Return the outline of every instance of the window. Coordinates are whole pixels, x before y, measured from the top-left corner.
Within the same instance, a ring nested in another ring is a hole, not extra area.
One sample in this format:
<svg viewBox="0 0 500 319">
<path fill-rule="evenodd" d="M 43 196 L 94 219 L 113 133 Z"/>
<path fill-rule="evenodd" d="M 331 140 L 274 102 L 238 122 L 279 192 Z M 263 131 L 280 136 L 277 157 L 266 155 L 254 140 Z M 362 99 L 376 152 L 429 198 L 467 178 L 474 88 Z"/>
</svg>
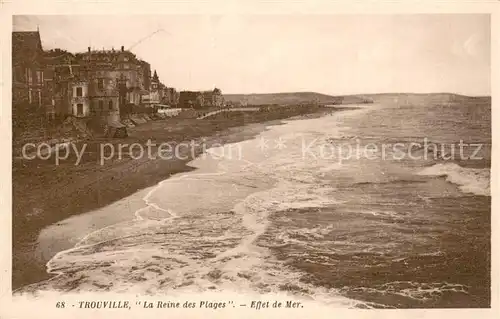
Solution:
<svg viewBox="0 0 500 319">
<path fill-rule="evenodd" d="M 42 104 L 42 98 L 41 91 L 38 91 L 38 103 L 40 107 Z"/>
<path fill-rule="evenodd" d="M 102 111 L 104 107 L 104 101 L 103 100 L 99 100 L 99 111 Z"/>
<path fill-rule="evenodd" d="M 81 97 L 83 96 L 82 87 L 77 87 L 76 90 L 76 95 L 77 97 Z"/>
<path fill-rule="evenodd" d="M 82 114 L 83 116 L 83 104 L 79 103 L 78 105 L 77 103 L 77 115 L 81 116 Z"/>
<path fill-rule="evenodd" d="M 104 89 L 104 79 L 98 79 L 98 89 L 102 89 L 100 90 Z"/>
<path fill-rule="evenodd" d="M 27 72 L 27 76 L 28 84 L 31 85 L 33 81 L 31 80 L 33 80 L 32 77 L 32 73 L 30 69 L 28 67 Z"/>
<path fill-rule="evenodd" d="M 42 84 L 43 82 L 43 72 L 38 70 L 37 72 L 36 70 L 36 81 L 38 84 Z"/>
<path fill-rule="evenodd" d="M 29 88 L 28 93 L 29 102 L 31 105 L 32 101 L 32 90 L 30 89 Z"/>
<path fill-rule="evenodd" d="M 113 110 L 113 102 L 111 99 L 108 104 L 108 106 L 109 110 Z"/>
</svg>

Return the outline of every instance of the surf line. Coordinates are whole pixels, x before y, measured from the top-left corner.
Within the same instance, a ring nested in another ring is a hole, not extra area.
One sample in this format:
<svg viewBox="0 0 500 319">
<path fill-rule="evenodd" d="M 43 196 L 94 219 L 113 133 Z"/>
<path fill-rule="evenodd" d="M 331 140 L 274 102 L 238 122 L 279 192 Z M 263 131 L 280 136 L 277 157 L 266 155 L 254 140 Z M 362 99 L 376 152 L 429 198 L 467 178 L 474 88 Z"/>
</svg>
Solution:
<svg viewBox="0 0 500 319">
<path fill-rule="evenodd" d="M 151 207 L 170 214 L 170 217 L 163 219 L 163 221 L 178 218 L 179 216 L 172 211 L 168 209 L 161 208 L 156 204 L 149 201 L 150 196 L 164 184 L 162 183 L 182 180 L 200 180 L 193 177 L 210 176 L 220 176 L 228 173 L 228 168 L 219 162 L 216 167 L 222 170 L 212 173 L 199 173 L 183 174 L 176 177 L 168 178 L 160 182 L 145 195 L 142 200 L 145 202 L 146 206 L 135 211 L 134 216 L 136 221 L 142 221 L 145 219 L 139 213 Z M 66 250 L 63 250 L 57 253 L 46 263 L 47 273 L 55 276 L 40 282 L 47 281 L 45 282 L 51 281 L 65 274 L 63 271 L 54 271 L 52 266 L 50 264 L 61 258 L 62 255 L 75 251 L 82 248 L 88 248 L 108 242 L 133 236 L 121 236 L 114 238 L 105 240 L 90 244 L 83 244 L 88 238 L 97 233 L 109 228 L 125 223 L 126 222 L 121 222 L 98 229 L 86 235 L 71 248 Z M 242 160 L 248 163 L 247 167 L 256 164 L 246 160 Z M 36 282 L 32 285 L 38 284 Z"/>
</svg>

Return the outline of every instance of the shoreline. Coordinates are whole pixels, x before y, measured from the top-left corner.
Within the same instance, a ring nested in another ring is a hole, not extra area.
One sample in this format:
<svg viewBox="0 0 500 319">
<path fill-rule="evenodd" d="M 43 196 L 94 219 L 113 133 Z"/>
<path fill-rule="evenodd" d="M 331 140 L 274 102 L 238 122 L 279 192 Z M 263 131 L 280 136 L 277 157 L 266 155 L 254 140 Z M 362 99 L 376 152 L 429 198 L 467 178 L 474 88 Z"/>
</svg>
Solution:
<svg viewBox="0 0 500 319">
<path fill-rule="evenodd" d="M 101 167 L 91 160 L 87 160 L 79 167 L 67 163 L 59 174 L 64 174 L 48 185 L 45 180 L 48 176 L 57 175 L 57 167 L 45 164 L 45 170 L 35 176 L 36 181 L 23 179 L 23 175 L 13 169 L 13 195 L 14 199 L 13 230 L 13 257 L 12 290 L 17 290 L 52 277 L 46 270 L 46 263 L 59 251 L 71 248 L 71 241 L 56 245 L 49 242 L 50 249 L 41 252 L 38 246 L 38 239 L 43 229 L 61 222 L 69 218 L 97 211 L 132 195 L 154 186 L 174 175 L 196 170 L 187 164 L 194 159 L 190 156 L 186 159 L 147 159 L 114 161 Z M 304 108 L 298 112 L 274 112 L 266 113 L 221 115 L 214 119 L 193 122 L 185 119 L 170 119 L 151 122 L 135 128 L 131 133 L 131 137 L 113 142 L 144 142 L 146 135 L 157 140 L 168 136 L 170 140 L 178 142 L 188 139 L 198 140 L 202 139 L 209 145 L 234 143 L 253 138 L 263 131 L 267 126 L 280 124 L 282 120 L 291 120 L 299 118 L 324 115 L 343 109 L 319 108 Z M 21 199 L 17 188 L 21 182 L 33 184 L 25 184 L 25 190 L 37 189 L 37 182 L 41 182 L 39 192 L 24 192 Z M 197 132 L 190 131 L 182 122 L 188 126 L 194 124 L 201 129 Z M 39 164 L 31 163 L 33 167 L 23 167 L 27 172 L 33 174 L 29 168 L 40 168 Z M 197 150 L 195 157 L 200 155 L 201 150 Z M 177 129 L 176 135 L 170 134 Z"/>
</svg>

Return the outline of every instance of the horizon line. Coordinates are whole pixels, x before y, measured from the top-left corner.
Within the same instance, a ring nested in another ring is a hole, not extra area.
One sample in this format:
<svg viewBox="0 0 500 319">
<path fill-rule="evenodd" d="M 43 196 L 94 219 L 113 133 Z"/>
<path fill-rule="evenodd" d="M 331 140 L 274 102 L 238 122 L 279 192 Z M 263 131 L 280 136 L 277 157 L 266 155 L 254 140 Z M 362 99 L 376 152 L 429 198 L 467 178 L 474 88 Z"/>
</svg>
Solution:
<svg viewBox="0 0 500 319">
<path fill-rule="evenodd" d="M 342 96 L 346 96 L 381 95 L 388 94 L 396 95 L 394 94 L 403 95 L 433 95 L 442 94 L 455 95 L 467 97 L 490 97 L 491 99 L 492 94 L 479 94 L 475 95 L 462 93 L 446 92 L 438 91 L 440 92 L 400 92 L 394 91 L 388 92 L 366 93 L 343 93 L 339 94 L 325 93 L 314 91 L 283 91 L 281 92 L 265 92 L 259 93 L 255 92 L 249 93 L 221 93 L 224 95 L 262 95 L 285 94 L 296 94 L 305 93 L 320 94 L 335 97 Z"/>
</svg>

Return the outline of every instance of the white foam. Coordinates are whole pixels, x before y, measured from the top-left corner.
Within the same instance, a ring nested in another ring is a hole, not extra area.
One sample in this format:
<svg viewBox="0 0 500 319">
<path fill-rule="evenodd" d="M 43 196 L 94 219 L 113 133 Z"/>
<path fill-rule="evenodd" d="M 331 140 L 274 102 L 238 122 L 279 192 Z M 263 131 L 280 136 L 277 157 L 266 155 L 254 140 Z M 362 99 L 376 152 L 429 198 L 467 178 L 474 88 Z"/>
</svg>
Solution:
<svg viewBox="0 0 500 319">
<path fill-rule="evenodd" d="M 348 289 L 351 291 L 361 291 L 366 293 L 379 294 L 392 294 L 420 301 L 423 301 L 431 299 L 438 299 L 442 294 L 451 292 L 468 294 L 469 287 L 465 285 L 455 284 L 445 282 L 423 283 L 408 281 L 395 281 L 380 285 L 374 288 L 362 287 Z"/>
<path fill-rule="evenodd" d="M 477 195 L 490 196 L 490 169 L 484 168 L 485 169 L 471 168 L 464 168 L 455 163 L 439 163 L 421 170 L 417 175 L 432 176 L 446 176 L 448 182 L 459 185 L 461 190 L 465 193 L 471 193 Z"/>
<path fill-rule="evenodd" d="M 301 281 L 302 274 L 286 266 L 275 258 L 267 248 L 256 246 L 255 241 L 268 230 L 270 213 L 294 209 L 317 208 L 338 204 L 331 186 L 317 184 L 317 169 L 325 166 L 330 170 L 338 168 L 321 159 L 313 160 L 303 157 L 300 150 L 302 131 L 310 137 L 338 135 L 334 116 L 321 119 L 301 120 L 274 127 L 262 133 L 262 137 L 273 140 L 279 137 L 286 141 L 286 150 L 275 148 L 263 150 L 265 156 L 257 152 L 258 138 L 216 148 L 209 151 L 212 156 L 199 157 L 190 163 L 199 170 L 170 178 L 150 189 L 143 199 L 145 205 L 136 211 L 130 221 L 106 227 L 89 234 L 73 248 L 59 253 L 47 263 L 48 272 L 58 275 L 49 281 L 36 285 L 37 289 L 61 289 L 75 291 L 100 291 L 152 293 L 170 291 L 201 292 L 214 291 L 233 291 L 245 293 L 277 293 L 289 289 L 295 294 L 327 302 L 342 300 L 351 305 L 349 299 L 341 297 L 336 290 L 319 288 Z M 325 236 L 331 231 L 331 227 L 314 229 L 308 236 Z M 228 189 L 228 184 L 245 183 L 238 190 Z M 242 150 L 235 160 L 233 149 Z M 187 186 L 195 186 L 191 192 L 186 191 Z M 225 209 L 231 203 L 232 213 Z M 312 126 L 314 131 L 308 132 Z"/>
</svg>

